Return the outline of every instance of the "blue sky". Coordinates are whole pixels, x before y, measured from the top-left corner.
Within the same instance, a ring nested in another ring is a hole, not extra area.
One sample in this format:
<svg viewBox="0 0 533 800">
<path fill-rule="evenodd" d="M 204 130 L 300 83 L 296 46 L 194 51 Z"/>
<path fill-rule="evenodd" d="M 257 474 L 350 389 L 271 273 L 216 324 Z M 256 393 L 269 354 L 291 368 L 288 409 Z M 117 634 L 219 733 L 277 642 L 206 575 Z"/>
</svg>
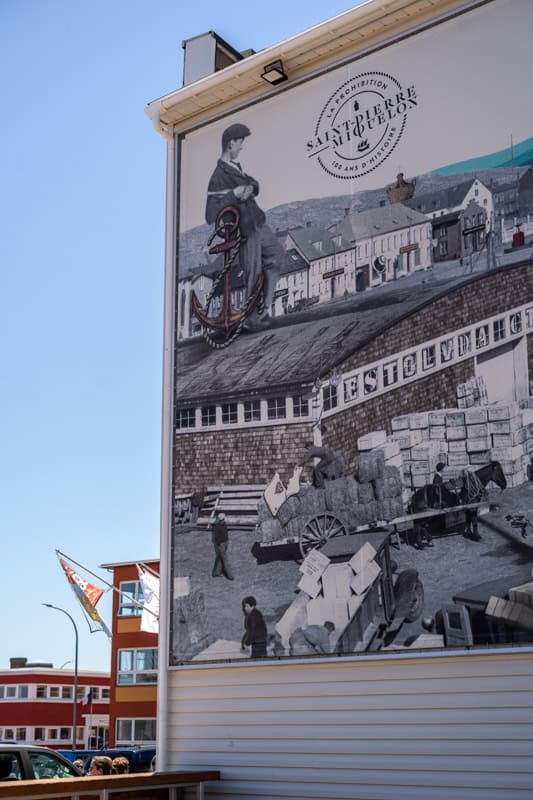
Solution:
<svg viewBox="0 0 533 800">
<path fill-rule="evenodd" d="M 0 669 L 8 668 L 11 655 L 53 662 L 57 667 L 73 657 L 73 629 L 66 616 L 41 606 L 45 601 L 62 607 L 74 617 L 80 633 L 79 668 L 108 670 L 110 649 L 103 632 L 92 634 L 56 560 L 56 547 L 101 575 L 98 564 L 159 557 L 159 521 L 165 145 L 143 112 L 146 103 L 182 85 L 182 40 L 212 29 L 238 49 L 260 50 L 350 8 L 355 2 L 317 2 L 222 3 L 211 0 L 191 4 L 160 0 L 0 0 L 0 86 L 2 99 L 0 220 L 2 425 L 0 528 L 3 546 L 5 629 L 0 641 Z M 110 594 L 100 601 L 101 614 L 111 625 Z"/>
</svg>

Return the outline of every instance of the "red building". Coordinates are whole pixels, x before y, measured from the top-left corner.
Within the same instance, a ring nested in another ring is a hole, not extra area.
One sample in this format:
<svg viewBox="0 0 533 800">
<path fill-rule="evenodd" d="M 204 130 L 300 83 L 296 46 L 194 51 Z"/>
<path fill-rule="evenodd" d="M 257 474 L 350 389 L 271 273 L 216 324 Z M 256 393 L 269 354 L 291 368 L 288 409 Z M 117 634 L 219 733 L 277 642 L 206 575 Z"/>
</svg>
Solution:
<svg viewBox="0 0 533 800">
<path fill-rule="evenodd" d="M 10 658 L 10 670 L 0 671 L 0 741 L 42 745 L 57 749 L 70 749 L 72 744 L 74 685 L 74 671 L 55 668 L 49 663 L 29 663 L 26 658 Z M 77 703 L 77 731 L 76 740 L 78 748 L 83 749 L 104 746 L 108 741 L 109 718 L 110 678 L 109 673 L 81 670 L 78 674 Z M 84 703 L 83 699 L 90 693 L 92 701 Z"/>
<path fill-rule="evenodd" d="M 116 589 L 113 601 L 109 740 L 110 745 L 156 745 L 157 678 L 158 658 L 158 635 L 141 631 L 141 607 L 144 597 L 135 561 L 100 565 L 113 572 L 113 585 Z M 141 562 L 152 571 L 159 574 L 159 559 Z"/>
</svg>

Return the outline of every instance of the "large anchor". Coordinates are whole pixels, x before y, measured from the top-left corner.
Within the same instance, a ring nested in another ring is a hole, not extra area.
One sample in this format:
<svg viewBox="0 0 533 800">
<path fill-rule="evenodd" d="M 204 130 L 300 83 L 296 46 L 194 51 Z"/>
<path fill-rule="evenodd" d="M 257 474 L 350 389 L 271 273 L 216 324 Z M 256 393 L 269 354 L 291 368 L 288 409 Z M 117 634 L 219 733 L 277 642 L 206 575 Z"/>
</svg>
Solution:
<svg viewBox="0 0 533 800">
<path fill-rule="evenodd" d="M 240 332 L 246 319 L 258 304 L 264 285 L 264 273 L 262 272 L 255 284 L 252 294 L 247 300 L 245 307 L 241 310 L 233 308 L 231 304 L 231 267 L 239 252 L 241 243 L 241 235 L 239 226 L 240 216 L 238 209 L 233 206 L 227 206 L 220 211 L 216 218 L 215 229 L 208 239 L 209 254 L 224 254 L 224 267 L 221 275 L 215 282 L 207 298 L 205 310 L 193 290 L 191 298 L 191 310 L 203 326 L 202 332 L 208 344 L 215 348 L 223 348 L 230 344 Z M 209 309 L 217 286 L 222 277 L 224 281 L 222 310 L 216 317 L 209 317 Z M 212 246 L 211 242 L 218 236 L 222 241 Z M 214 339 L 210 331 L 222 336 L 222 339 Z"/>
</svg>

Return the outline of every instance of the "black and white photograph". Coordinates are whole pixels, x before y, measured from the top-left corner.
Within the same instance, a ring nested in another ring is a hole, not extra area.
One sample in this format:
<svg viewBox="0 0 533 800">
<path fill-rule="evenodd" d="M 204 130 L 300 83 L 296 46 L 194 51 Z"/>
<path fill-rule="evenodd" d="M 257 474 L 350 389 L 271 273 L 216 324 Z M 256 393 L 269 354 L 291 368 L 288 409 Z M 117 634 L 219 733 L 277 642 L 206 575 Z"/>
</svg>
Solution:
<svg viewBox="0 0 533 800">
<path fill-rule="evenodd" d="M 446 47 L 412 49 L 404 41 L 184 134 L 180 146 L 179 234 L 176 251 L 175 413 L 170 644 L 170 665 L 462 648 L 533 642 L 533 303 L 533 126 L 527 104 L 515 102 L 515 62 L 508 64 L 509 94 L 490 107 L 473 105 L 464 83 L 470 56 L 459 49 L 455 64 L 444 62 Z M 489 62 L 476 77 L 480 95 L 489 96 L 496 66 Z M 469 136 L 456 127 L 463 117 Z"/>
</svg>

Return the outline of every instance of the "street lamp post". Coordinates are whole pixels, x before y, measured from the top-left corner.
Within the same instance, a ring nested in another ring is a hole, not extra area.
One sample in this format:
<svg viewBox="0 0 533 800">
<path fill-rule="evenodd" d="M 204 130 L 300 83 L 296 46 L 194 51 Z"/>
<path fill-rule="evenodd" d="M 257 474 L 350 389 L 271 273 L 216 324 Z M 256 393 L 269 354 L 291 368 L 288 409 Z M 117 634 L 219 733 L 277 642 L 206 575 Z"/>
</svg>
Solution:
<svg viewBox="0 0 533 800">
<path fill-rule="evenodd" d="M 72 750 L 75 751 L 77 742 L 77 697 L 78 675 L 78 630 L 75 622 L 71 615 L 66 611 L 64 609 L 48 603 L 43 603 L 44 606 L 53 609 L 57 610 L 66 615 L 70 620 L 74 628 L 75 636 L 75 647 L 74 670 L 73 710 L 72 739 Z"/>
</svg>

